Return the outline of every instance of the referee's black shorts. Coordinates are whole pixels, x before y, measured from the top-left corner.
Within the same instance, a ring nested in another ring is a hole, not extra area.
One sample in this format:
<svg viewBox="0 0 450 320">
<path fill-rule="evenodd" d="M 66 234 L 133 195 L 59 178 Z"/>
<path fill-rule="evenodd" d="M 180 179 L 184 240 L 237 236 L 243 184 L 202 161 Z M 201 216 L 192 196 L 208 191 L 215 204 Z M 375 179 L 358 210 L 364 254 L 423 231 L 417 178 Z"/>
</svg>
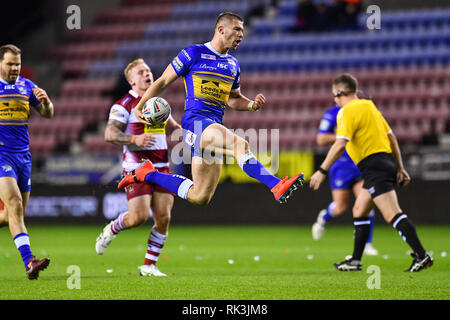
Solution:
<svg viewBox="0 0 450 320">
<path fill-rule="evenodd" d="M 358 167 L 362 174 L 364 181 L 363 188 L 367 189 L 373 198 L 377 197 L 377 196 L 388 192 L 395 189 L 397 173 L 397 166 L 392 154 L 384 153 L 375 153 L 363 159 L 358 165 Z"/>
</svg>

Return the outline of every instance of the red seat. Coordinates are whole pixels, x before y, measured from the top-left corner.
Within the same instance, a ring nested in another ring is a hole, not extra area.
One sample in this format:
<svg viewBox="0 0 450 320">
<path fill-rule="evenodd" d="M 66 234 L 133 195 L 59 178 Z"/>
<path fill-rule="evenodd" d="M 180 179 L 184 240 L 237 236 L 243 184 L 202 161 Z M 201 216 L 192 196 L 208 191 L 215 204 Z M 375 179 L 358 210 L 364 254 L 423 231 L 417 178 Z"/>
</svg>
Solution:
<svg viewBox="0 0 450 320">
<path fill-rule="evenodd" d="M 122 149 L 122 146 L 116 145 L 105 141 L 103 136 L 99 135 L 90 135 L 86 137 L 85 137 L 82 143 L 82 149 L 84 152 L 95 153 L 121 153 Z"/>
<path fill-rule="evenodd" d="M 34 159 L 39 159 L 47 157 L 51 152 L 53 152 L 56 146 L 56 140 L 54 135 L 32 135 L 34 136 L 30 136 L 30 151 L 32 154 Z"/>
<path fill-rule="evenodd" d="M 73 96 L 75 97 L 95 95 L 99 95 L 104 92 L 111 91 L 114 87 L 116 82 L 116 78 L 109 78 L 105 79 L 97 79 L 93 80 L 81 79 L 67 80 L 63 83 L 61 88 L 60 95 L 65 98 Z"/>
<path fill-rule="evenodd" d="M 64 75 L 65 76 L 69 77 L 73 77 L 75 76 L 79 77 L 83 76 L 87 74 L 89 70 L 91 65 L 91 61 L 89 60 L 73 60 L 69 61 L 66 61 L 62 62 L 62 71 Z"/>
<path fill-rule="evenodd" d="M 75 33 L 73 37 L 74 41 L 82 42 L 97 41 L 121 41 L 128 40 L 137 39 L 141 37 L 144 29 L 145 23 L 125 23 L 101 25 L 95 25 L 91 27 L 82 29 Z"/>
<path fill-rule="evenodd" d="M 158 21 L 167 20 L 170 14 L 172 9 L 171 5 L 148 5 L 136 6 L 130 6 L 120 7 L 108 10 L 103 12 L 96 20 L 97 23 L 108 24 L 115 24 L 119 23 L 123 24 L 128 23 L 148 23 L 148 21 Z"/>
</svg>

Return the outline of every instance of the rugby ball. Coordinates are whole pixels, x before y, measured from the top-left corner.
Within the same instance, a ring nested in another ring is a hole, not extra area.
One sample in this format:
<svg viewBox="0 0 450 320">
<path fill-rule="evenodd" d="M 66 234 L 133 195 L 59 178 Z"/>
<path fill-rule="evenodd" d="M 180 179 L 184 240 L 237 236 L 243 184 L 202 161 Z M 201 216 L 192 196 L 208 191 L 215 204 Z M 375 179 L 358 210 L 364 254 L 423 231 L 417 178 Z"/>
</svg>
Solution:
<svg viewBox="0 0 450 320">
<path fill-rule="evenodd" d="M 148 100 L 145 104 L 142 110 L 142 115 L 143 119 L 149 122 L 154 125 L 163 123 L 170 117 L 171 109 L 169 103 L 164 99 L 160 97 L 153 97 Z"/>
</svg>

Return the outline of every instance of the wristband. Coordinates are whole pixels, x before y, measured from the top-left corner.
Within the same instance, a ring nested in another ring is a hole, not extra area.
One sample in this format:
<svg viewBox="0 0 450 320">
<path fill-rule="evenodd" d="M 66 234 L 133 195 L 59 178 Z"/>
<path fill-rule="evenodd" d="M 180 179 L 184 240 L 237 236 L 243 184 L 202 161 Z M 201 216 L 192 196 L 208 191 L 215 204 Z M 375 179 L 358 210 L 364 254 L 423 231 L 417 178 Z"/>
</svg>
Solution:
<svg viewBox="0 0 450 320">
<path fill-rule="evenodd" d="M 251 111 L 255 111 L 253 108 L 254 101 L 250 101 L 248 104 L 248 110 Z"/>
<path fill-rule="evenodd" d="M 135 144 L 136 138 L 135 134 L 134 136 L 133 134 L 131 137 L 131 144 Z"/>
<path fill-rule="evenodd" d="M 328 171 L 323 169 L 322 167 L 319 167 L 318 171 L 325 175 L 328 175 Z"/>
</svg>

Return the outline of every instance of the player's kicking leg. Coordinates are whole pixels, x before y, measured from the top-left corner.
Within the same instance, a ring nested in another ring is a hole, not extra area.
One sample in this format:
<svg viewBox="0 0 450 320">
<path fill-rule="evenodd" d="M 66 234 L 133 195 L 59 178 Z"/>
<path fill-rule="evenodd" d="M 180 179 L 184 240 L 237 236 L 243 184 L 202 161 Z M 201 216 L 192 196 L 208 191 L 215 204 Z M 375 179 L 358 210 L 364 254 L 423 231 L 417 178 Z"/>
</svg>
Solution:
<svg viewBox="0 0 450 320">
<path fill-rule="evenodd" d="M 203 131 L 201 138 L 201 148 L 203 152 L 236 157 L 239 165 L 246 174 L 258 180 L 270 188 L 276 200 L 281 203 L 287 201 L 293 192 L 303 185 L 305 176 L 301 173 L 292 178 L 285 177 L 281 180 L 269 172 L 256 158 L 249 150 L 248 142 L 233 133 L 220 124 L 215 123 L 211 125 Z M 147 161 L 137 169 L 133 171 L 120 182 L 118 187 L 121 188 L 133 183 L 146 182 L 153 183 L 162 186 L 176 194 L 180 197 L 197 204 L 205 204 L 209 203 L 208 196 L 212 197 L 213 192 L 205 191 L 203 187 L 197 187 L 196 184 L 201 183 L 205 183 L 201 180 L 194 180 L 194 182 L 182 176 L 163 174 L 156 171 L 151 162 Z M 217 184 L 210 186 L 215 190 Z"/>
<path fill-rule="evenodd" d="M 282 203 L 287 202 L 293 192 L 303 185 L 304 181 L 304 176 L 302 172 L 291 178 L 286 177 L 281 180 L 275 176 L 264 167 L 256 158 L 249 148 L 248 142 L 244 139 L 235 134 L 222 125 L 216 123 L 211 125 L 203 132 L 201 142 L 202 150 L 233 157 L 236 159 L 239 166 L 247 175 L 259 181 L 264 184 L 270 189 L 274 196 L 276 201 Z"/>
</svg>

